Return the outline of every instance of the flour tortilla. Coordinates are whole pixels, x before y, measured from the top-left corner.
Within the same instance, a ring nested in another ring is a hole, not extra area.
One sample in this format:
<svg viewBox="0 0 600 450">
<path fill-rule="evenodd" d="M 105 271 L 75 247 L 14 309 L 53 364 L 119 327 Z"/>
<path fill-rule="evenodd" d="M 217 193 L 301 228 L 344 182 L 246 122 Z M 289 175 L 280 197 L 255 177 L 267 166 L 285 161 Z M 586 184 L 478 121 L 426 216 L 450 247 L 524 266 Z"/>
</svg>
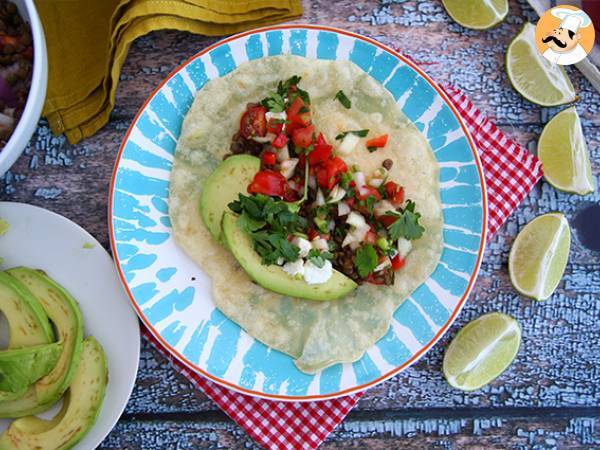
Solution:
<svg viewBox="0 0 600 450">
<path fill-rule="evenodd" d="M 258 340 L 293 357 L 298 368 L 307 373 L 315 373 L 335 363 L 356 361 L 388 331 L 394 312 L 407 296 L 428 278 L 438 262 L 442 247 L 442 211 L 439 192 L 439 167 L 426 140 L 410 121 L 403 116 L 391 95 L 377 82 L 351 62 L 314 60 L 293 56 L 276 56 L 245 63 L 226 76 L 211 80 L 196 95 L 194 102 L 185 119 L 177 146 L 170 181 L 169 211 L 176 241 L 212 280 L 214 302 L 220 310 Z M 389 177 L 405 188 L 406 197 L 415 201 L 426 233 L 414 242 L 405 267 L 396 274 L 394 286 L 378 286 L 365 284 L 343 299 L 323 302 L 285 297 L 254 284 L 230 253 L 212 238 L 199 213 L 199 201 L 203 183 L 221 161 L 228 151 L 232 136 L 239 128 L 239 120 L 248 102 L 259 101 L 275 89 L 277 82 L 299 74 L 302 78 L 299 86 L 309 92 L 312 102 L 313 120 L 318 130 L 323 132 L 328 142 L 337 143 L 335 136 L 342 131 L 370 128 L 370 138 L 386 133 L 390 136 L 385 148 L 369 154 L 363 139 L 351 156 L 344 158 L 350 167 L 356 162 L 367 175 L 379 167 L 387 157 L 394 161 Z M 346 109 L 333 97 L 341 88 L 352 101 L 352 109 Z"/>
</svg>

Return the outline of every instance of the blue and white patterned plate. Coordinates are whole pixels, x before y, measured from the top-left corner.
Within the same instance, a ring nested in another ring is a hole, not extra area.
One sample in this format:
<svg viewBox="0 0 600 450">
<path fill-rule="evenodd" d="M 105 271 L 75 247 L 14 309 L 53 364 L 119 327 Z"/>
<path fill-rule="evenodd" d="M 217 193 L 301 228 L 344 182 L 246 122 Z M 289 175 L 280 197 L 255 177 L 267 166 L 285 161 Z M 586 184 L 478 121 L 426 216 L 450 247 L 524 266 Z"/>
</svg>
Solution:
<svg viewBox="0 0 600 450">
<path fill-rule="evenodd" d="M 487 217 L 485 190 L 481 165 L 473 143 L 456 111 L 442 90 L 411 61 L 371 39 L 340 30 L 318 26 L 286 25 L 255 30 L 228 38 L 194 56 L 173 72 L 149 97 L 130 126 L 119 152 L 110 192 L 110 237 L 116 264 L 124 286 L 141 319 L 157 339 L 176 357 L 190 368 L 216 382 L 241 392 L 262 397 L 286 400 L 306 400 L 331 398 L 363 390 L 392 376 L 416 361 L 440 338 L 457 316 L 469 293 L 478 271 L 484 246 Z M 210 278 L 198 275 L 199 268 L 175 245 L 168 216 L 168 188 L 173 156 L 183 119 L 192 103 L 195 94 L 208 80 L 225 75 L 246 61 L 279 54 L 293 54 L 312 58 L 350 60 L 385 86 L 395 98 L 405 115 L 413 121 L 429 141 L 441 166 L 440 176 L 444 221 L 444 250 L 435 273 L 396 310 L 389 332 L 358 361 L 352 364 L 338 364 L 311 376 L 298 370 L 289 356 L 269 348 L 249 336 L 215 307 L 211 297 Z"/>
</svg>

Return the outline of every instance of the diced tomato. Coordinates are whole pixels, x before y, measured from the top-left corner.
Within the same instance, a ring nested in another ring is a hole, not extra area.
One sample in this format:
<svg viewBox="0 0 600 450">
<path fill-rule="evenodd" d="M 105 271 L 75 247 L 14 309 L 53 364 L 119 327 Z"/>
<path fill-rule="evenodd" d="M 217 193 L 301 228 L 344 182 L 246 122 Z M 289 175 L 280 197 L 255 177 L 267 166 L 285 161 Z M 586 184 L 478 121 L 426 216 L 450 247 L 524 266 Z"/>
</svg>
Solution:
<svg viewBox="0 0 600 450">
<path fill-rule="evenodd" d="M 267 132 L 272 133 L 278 135 L 281 133 L 284 124 L 280 121 L 280 119 L 271 118 L 268 120 L 267 131 Z"/>
<path fill-rule="evenodd" d="M 375 245 L 377 240 L 377 235 L 372 229 L 368 231 L 365 237 L 365 243 L 373 245 Z"/>
<path fill-rule="evenodd" d="M 282 148 L 286 145 L 288 141 L 288 137 L 284 134 L 279 134 L 273 141 L 271 144 L 274 148 Z"/>
<path fill-rule="evenodd" d="M 320 234 L 315 230 L 311 228 L 311 229 L 308 230 L 307 234 L 310 241 L 320 237 Z"/>
<path fill-rule="evenodd" d="M 320 132 L 316 140 L 316 144 L 319 145 L 326 145 L 327 143 L 323 134 L 321 133 Z"/>
<path fill-rule="evenodd" d="M 263 170 L 256 173 L 256 174 L 247 189 L 248 193 L 255 194 L 259 193 L 270 196 L 276 196 L 283 197 L 285 193 L 285 188 L 287 185 L 287 180 L 281 173 L 273 170 Z"/>
<path fill-rule="evenodd" d="M 357 197 L 359 200 L 363 200 L 367 198 L 372 196 L 379 200 L 381 199 L 381 196 L 379 192 L 376 188 L 369 186 L 364 186 L 357 190 Z"/>
<path fill-rule="evenodd" d="M 381 216 L 379 216 L 378 219 L 385 227 L 389 227 L 399 218 L 395 216 L 383 215 Z"/>
<path fill-rule="evenodd" d="M 404 202 L 404 189 L 403 187 L 399 187 L 392 199 L 392 203 L 396 206 L 398 206 Z"/>
<path fill-rule="evenodd" d="M 267 132 L 266 114 L 267 110 L 264 106 L 253 106 L 248 108 L 241 118 L 240 123 L 240 133 L 245 139 L 249 139 L 255 136 L 264 137 Z"/>
<path fill-rule="evenodd" d="M 293 142 L 296 147 L 306 148 L 310 146 L 313 141 L 314 127 L 315 126 L 311 125 L 310 126 L 294 129 L 292 137 Z"/>
<path fill-rule="evenodd" d="M 399 186 L 395 182 L 389 181 L 384 186 L 387 198 L 391 201 L 394 206 L 398 206 L 403 203 L 404 199 L 404 188 Z"/>
<path fill-rule="evenodd" d="M 262 161 L 264 165 L 275 165 L 277 161 L 277 157 L 275 153 L 273 152 L 264 152 L 262 156 Z"/>
<path fill-rule="evenodd" d="M 352 187 L 356 187 L 356 182 L 353 180 L 351 180 L 349 184 L 351 188 Z"/>
<path fill-rule="evenodd" d="M 325 143 L 319 143 L 317 139 L 317 142 L 314 147 L 313 151 L 309 153 L 309 163 L 312 165 L 316 165 L 323 162 L 327 160 L 332 156 L 333 146 Z"/>
<path fill-rule="evenodd" d="M 392 181 L 389 181 L 385 183 L 384 187 L 386 194 L 387 199 L 392 199 L 398 188 L 398 184 Z"/>
<path fill-rule="evenodd" d="M 366 282 L 377 285 L 383 285 L 384 283 L 384 281 L 375 279 L 373 274 L 369 274 L 366 279 Z"/>
<path fill-rule="evenodd" d="M 351 197 L 349 199 L 348 197 L 345 201 L 350 208 L 352 208 L 354 206 L 355 202 L 355 198 Z"/>
<path fill-rule="evenodd" d="M 401 258 L 399 254 L 396 254 L 392 259 L 391 257 L 392 270 L 397 271 L 403 267 L 404 267 L 405 263 L 405 259 Z"/>
<path fill-rule="evenodd" d="M 284 190 L 283 200 L 288 202 L 292 202 L 298 200 L 298 194 L 290 185 L 286 183 Z"/>
<path fill-rule="evenodd" d="M 339 181 L 339 174 L 346 172 L 348 169 L 344 161 L 338 157 L 334 157 L 318 165 L 315 169 L 317 180 L 317 184 L 322 188 L 331 190 Z"/>
<path fill-rule="evenodd" d="M 378 148 L 384 147 L 387 143 L 388 139 L 388 136 L 389 135 L 386 134 L 367 140 L 366 144 L 367 148 L 371 147 Z"/>
<path fill-rule="evenodd" d="M 286 112 L 288 121 L 290 122 L 286 128 L 286 132 L 288 135 L 292 134 L 294 129 L 301 127 L 305 127 L 310 125 L 311 119 L 310 111 L 300 112 L 303 108 L 309 109 L 308 107 L 301 98 L 300 96 L 297 96 L 289 107 Z"/>
</svg>

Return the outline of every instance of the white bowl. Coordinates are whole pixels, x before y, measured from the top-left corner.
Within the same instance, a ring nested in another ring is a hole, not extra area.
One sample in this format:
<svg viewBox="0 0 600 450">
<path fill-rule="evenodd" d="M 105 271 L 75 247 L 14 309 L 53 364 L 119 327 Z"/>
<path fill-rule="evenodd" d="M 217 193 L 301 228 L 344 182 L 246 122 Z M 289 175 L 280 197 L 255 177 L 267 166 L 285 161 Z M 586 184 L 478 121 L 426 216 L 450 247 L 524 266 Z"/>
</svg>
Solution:
<svg viewBox="0 0 600 450">
<path fill-rule="evenodd" d="M 37 126 L 45 99 L 48 73 L 47 51 L 43 29 L 33 0 L 12 0 L 17 6 L 22 17 L 29 22 L 32 34 L 34 54 L 33 69 L 31 86 L 23 113 L 16 127 L 7 143 L 0 152 L 0 177 L 8 170 L 21 154 L 25 148 Z"/>
</svg>

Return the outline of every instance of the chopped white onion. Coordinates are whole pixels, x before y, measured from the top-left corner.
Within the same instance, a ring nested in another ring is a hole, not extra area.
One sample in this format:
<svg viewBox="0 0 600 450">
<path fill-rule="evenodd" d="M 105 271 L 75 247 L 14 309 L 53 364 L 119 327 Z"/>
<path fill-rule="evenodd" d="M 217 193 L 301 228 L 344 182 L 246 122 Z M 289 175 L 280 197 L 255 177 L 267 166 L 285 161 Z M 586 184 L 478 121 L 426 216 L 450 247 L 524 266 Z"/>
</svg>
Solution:
<svg viewBox="0 0 600 450">
<path fill-rule="evenodd" d="M 347 220 L 346 218 L 346 223 L 356 228 L 366 227 L 366 221 L 362 215 L 354 211 L 352 211 L 348 216 Z"/>
<path fill-rule="evenodd" d="M 400 258 L 405 259 L 408 254 L 411 250 L 412 249 L 412 245 L 411 241 L 406 239 L 402 237 L 401 236 L 398 240 L 397 245 L 398 251 Z"/>
<path fill-rule="evenodd" d="M 325 205 L 325 200 L 324 195 L 321 189 L 318 189 L 315 202 L 316 206 L 321 206 Z"/>
<path fill-rule="evenodd" d="M 298 236 L 297 236 L 292 239 L 292 244 L 297 246 L 300 249 L 299 254 L 300 258 L 302 258 L 306 257 L 312 248 L 312 244 L 308 240 Z"/>
<path fill-rule="evenodd" d="M 251 139 L 257 142 L 262 143 L 269 143 L 273 141 L 275 139 L 276 135 L 272 133 L 268 133 L 263 137 L 257 136 L 253 136 Z"/>
<path fill-rule="evenodd" d="M 365 186 L 366 182 L 365 176 L 363 172 L 356 172 L 355 174 L 354 172 L 353 178 L 356 184 L 356 187 L 359 188 Z"/>
<path fill-rule="evenodd" d="M 289 150 L 287 144 L 285 146 L 280 149 L 275 149 L 277 154 L 277 161 L 281 163 L 281 162 L 286 161 L 290 159 Z"/>
<path fill-rule="evenodd" d="M 377 217 L 384 216 L 386 212 L 395 210 L 394 206 L 387 200 L 382 200 L 374 204 L 374 210 L 373 208 L 374 213 Z"/>
<path fill-rule="evenodd" d="M 274 112 L 268 111 L 265 115 L 267 122 L 271 119 L 284 120 L 286 120 L 287 116 L 286 112 L 285 111 L 279 112 Z"/>
<path fill-rule="evenodd" d="M 373 178 L 369 180 L 368 185 L 376 188 L 380 187 L 383 182 L 383 180 L 379 178 Z"/>
<path fill-rule="evenodd" d="M 338 153 L 346 156 L 350 154 L 354 150 L 360 139 L 359 137 L 352 133 L 348 133 L 342 140 L 342 141 L 338 148 Z"/>
<path fill-rule="evenodd" d="M 335 229 L 335 223 L 332 219 L 328 224 L 328 231 L 331 232 Z"/>
<path fill-rule="evenodd" d="M 328 241 L 325 239 L 321 237 L 317 238 L 316 238 L 311 242 L 312 248 L 317 249 L 321 251 L 328 251 L 329 249 Z"/>
<path fill-rule="evenodd" d="M 317 185 L 316 183 L 316 179 L 314 175 L 310 175 L 308 179 L 308 184 L 310 189 L 316 189 Z"/>
<path fill-rule="evenodd" d="M 381 167 L 374 171 L 374 172 L 372 175 L 373 178 L 378 178 L 385 179 L 388 175 L 388 171 L 383 167 Z"/>
<path fill-rule="evenodd" d="M 280 171 L 285 178 L 288 179 L 292 176 L 297 165 L 300 159 L 296 158 L 291 158 L 286 161 L 281 162 L 280 167 Z"/>
<path fill-rule="evenodd" d="M 386 257 L 382 263 L 375 267 L 373 271 L 376 272 L 378 272 L 382 270 L 391 265 L 391 261 L 390 261 L 389 257 Z"/>
<path fill-rule="evenodd" d="M 346 202 L 340 202 L 337 204 L 338 212 L 338 216 L 342 216 L 347 215 L 351 212 L 351 209 Z"/>
<path fill-rule="evenodd" d="M 338 184 L 339 185 L 335 185 L 330 193 L 329 197 L 327 201 L 329 203 L 334 203 L 338 202 L 343 199 L 346 194 L 346 190 L 345 190 Z"/>
</svg>

